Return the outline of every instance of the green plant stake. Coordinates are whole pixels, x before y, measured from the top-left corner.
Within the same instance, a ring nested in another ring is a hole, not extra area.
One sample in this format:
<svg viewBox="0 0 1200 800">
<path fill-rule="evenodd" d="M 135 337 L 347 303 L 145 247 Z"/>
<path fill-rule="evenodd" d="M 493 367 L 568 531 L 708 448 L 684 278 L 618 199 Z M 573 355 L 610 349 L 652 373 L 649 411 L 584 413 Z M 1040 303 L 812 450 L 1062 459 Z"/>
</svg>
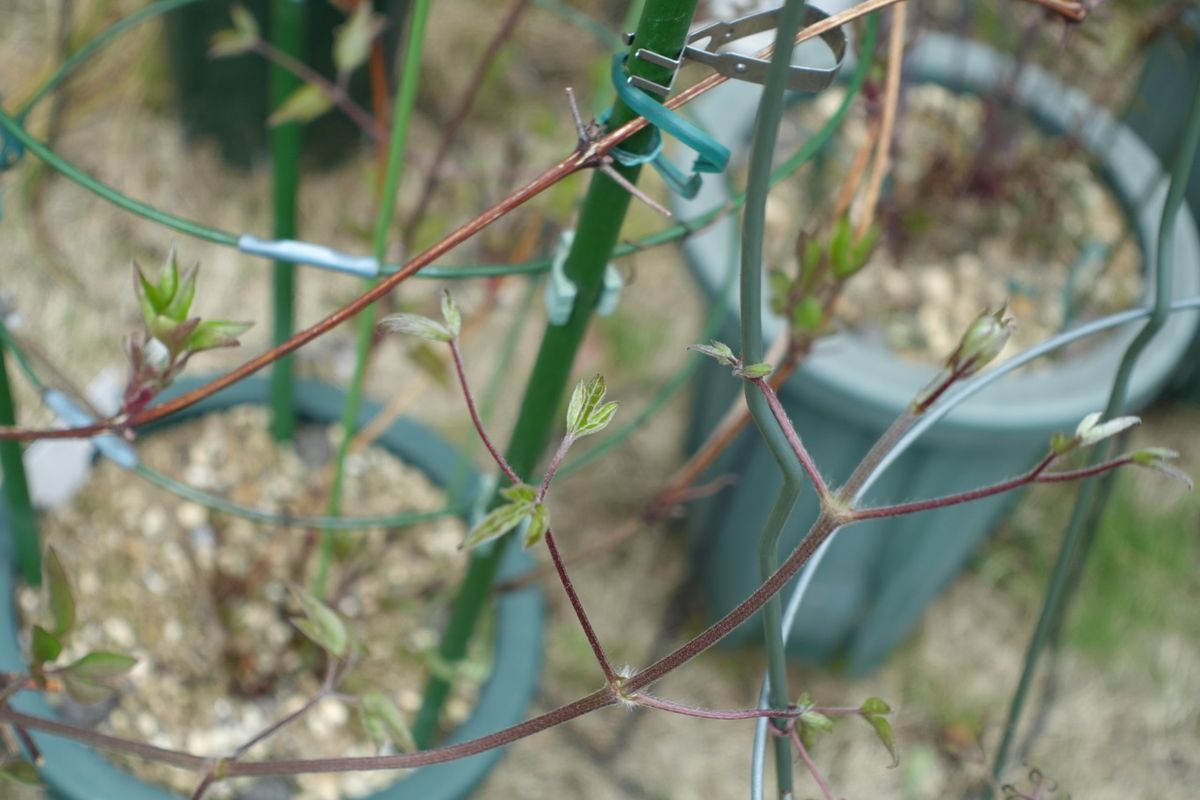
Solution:
<svg viewBox="0 0 1200 800">
<path fill-rule="evenodd" d="M 373 239 L 372 256 L 380 264 L 384 263 L 388 241 L 388 233 L 397 202 L 397 192 L 403 171 L 405 145 L 418 87 L 425 29 L 431 4 L 430 0 L 417 0 L 410 11 L 411 15 L 400 75 L 400 83 L 394 109 L 387 166 L 379 198 L 379 205 Z M 341 423 L 342 435 L 336 456 L 334 477 L 327 512 L 329 516 L 341 515 L 345 463 L 352 435 L 357 423 L 375 323 L 375 306 L 371 305 L 358 316 L 355 369 L 348 388 Z M 324 597 L 329 564 L 333 554 L 334 535 L 327 530 L 322 539 L 317 573 L 314 582 L 314 593 L 319 599 Z"/>
<path fill-rule="evenodd" d="M 576 354 L 601 291 L 604 273 L 615 247 L 631 197 L 627 190 L 599 171 L 591 177 L 572 245 L 563 268 L 566 275 L 578 289 L 570 316 L 562 326 L 547 326 L 521 405 L 506 458 L 518 475 L 529 476 L 537 466 L 551 433 L 560 422 L 558 412 Z M 454 664 L 463 659 L 488 595 L 509 538 L 491 545 L 474 551 L 437 652 L 444 663 Z M 697 0 L 647 0 L 635 34 L 638 46 L 666 54 L 677 54 L 682 50 Z M 451 684 L 435 675 L 429 682 L 412 730 L 419 746 L 426 746 L 433 738 Z M 629 72 L 663 83 L 671 76 L 668 70 L 636 58 L 629 63 Z M 621 147 L 632 153 L 646 153 L 653 140 L 654 130 L 647 128 L 630 137 Z M 607 127 L 614 130 L 637 116 L 620 100 L 615 104 Z M 636 182 L 641 167 L 613 167 L 630 182 Z"/>
<path fill-rule="evenodd" d="M 302 127 L 297 121 L 273 126 L 270 137 L 272 159 L 274 220 L 273 235 L 280 239 L 291 239 L 297 236 L 296 212 Z M 271 432 L 277 441 L 291 440 L 295 428 L 294 389 L 294 358 L 290 354 L 273 363 L 271 377 Z M 272 42 L 277 49 L 297 59 L 303 59 L 302 49 L 304 18 L 304 5 L 294 0 L 274 0 L 271 21 Z M 276 346 L 290 338 L 294 331 L 294 264 L 277 261 L 273 265 L 273 342 Z M 270 93 L 273 108 L 278 107 L 300 84 L 299 79 L 276 64 L 270 66 Z"/>
<path fill-rule="evenodd" d="M 742 360 L 744 364 L 757 365 L 763 358 L 761 313 L 762 301 L 762 256 L 766 217 L 766 200 L 771 182 L 771 167 L 784 105 L 783 99 L 794 40 L 804 16 L 805 0 L 788 0 L 780 16 L 776 36 L 777 48 L 772 58 L 757 114 L 743 220 L 740 277 Z M 785 436 L 773 418 L 766 400 L 754 384 L 748 380 L 744 386 L 749 412 L 776 458 L 784 476 L 784 482 L 760 534 L 759 549 L 760 577 L 765 581 L 777 569 L 779 537 L 796 502 L 803 484 L 803 471 Z M 776 595 L 764 605 L 764 640 L 767 650 L 770 681 L 769 699 L 773 707 L 782 708 L 791 704 L 787 683 L 786 655 L 781 629 L 781 601 Z M 779 795 L 786 798 L 793 794 L 792 743 L 783 735 L 775 738 L 776 774 Z"/>
<path fill-rule="evenodd" d="M 1071 571 L 1081 572 L 1087 553 L 1080 545 L 1087 519 L 1095 502 L 1105 503 L 1108 496 L 1098 497 L 1099 482 L 1093 477 L 1082 483 L 1057 557 L 1038 621 L 1027 651 L 1020 678 L 1011 703 L 1008 718 L 993 766 L 993 775 L 999 778 L 1007 765 L 1012 744 L 1038 662 L 1051 632 L 1061 624 L 1061 617 L 1069 597 Z M 1152 313 L 1146 324 L 1130 344 L 1114 378 L 1105 417 L 1110 418 L 1121 412 L 1126 401 L 1128 383 L 1138 358 L 1169 318 L 1171 298 L 1171 261 L 1174 249 L 1174 232 L 1176 219 L 1181 208 L 1193 159 L 1200 140 L 1200 86 L 1193 94 L 1186 133 L 1171 168 L 1168 192 L 1163 208 L 1156 251 L 1156 290 Z M 1110 446 L 1095 447 L 1088 464 L 1095 465 L 1107 457 Z"/>
<path fill-rule="evenodd" d="M 36 516 L 30 500 L 21 444 L 15 441 L 1 440 L 0 445 L 0 468 L 2 472 L 4 492 L 13 532 L 13 544 L 22 576 L 30 586 L 40 586 L 42 571 Z M 16 424 L 16 411 L 9 384 L 6 362 L 7 349 L 4 344 L 4 337 L 0 337 L 0 425 L 11 426 Z M 4 322 L 0 318 L 0 333 L 6 333 Z"/>
</svg>

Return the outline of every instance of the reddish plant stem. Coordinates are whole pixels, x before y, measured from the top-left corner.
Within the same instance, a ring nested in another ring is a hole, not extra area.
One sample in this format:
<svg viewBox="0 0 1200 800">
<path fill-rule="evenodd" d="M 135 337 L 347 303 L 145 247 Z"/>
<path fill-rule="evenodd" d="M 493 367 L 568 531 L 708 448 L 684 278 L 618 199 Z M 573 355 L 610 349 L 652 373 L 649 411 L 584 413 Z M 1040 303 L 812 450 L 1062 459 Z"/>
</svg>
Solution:
<svg viewBox="0 0 1200 800">
<path fill-rule="evenodd" d="M 474 398 L 467 379 L 457 339 L 450 340 L 449 344 L 460 385 L 468 410 L 477 433 L 492 458 L 508 479 L 514 484 L 519 484 L 523 482 L 520 477 L 510 465 L 488 435 L 478 411 Z"/>
<path fill-rule="evenodd" d="M 611 688 L 617 684 L 618 678 L 579 597 L 559 552 L 552 530 L 548 529 L 544 537 L 562 586 L 568 597 L 575 614 L 584 632 L 590 646 L 604 674 L 607 683 Z"/>
<path fill-rule="evenodd" d="M 355 316 L 363 309 L 390 293 L 396 286 L 533 197 L 580 169 L 596 165 L 607 152 L 646 126 L 648 120 L 638 117 L 582 150 L 578 150 L 490 208 L 449 234 L 343 308 L 296 334 L 292 338 L 216 379 L 171 401 L 129 416 L 91 425 L 57 429 L 35 429 L 0 427 L 0 439 L 27 441 L 39 439 L 84 438 L 111 432 L 124 433 L 182 410 L 253 374 Z M 797 43 L 808 40 L 874 11 L 892 4 L 899 0 L 868 0 L 802 30 L 796 39 Z M 683 90 L 664 104 L 673 111 L 729 79 L 724 75 L 715 74 Z M 758 52 L 757 57 L 768 57 L 773 47 Z"/>
<path fill-rule="evenodd" d="M 307 714 L 321 701 L 332 694 L 336 686 L 338 665 L 335 659 L 327 655 L 327 661 L 325 674 L 318 692 L 308 699 L 301 707 L 270 724 L 237 748 L 232 755 L 218 761 L 201 780 L 191 795 L 191 800 L 200 800 L 211 786 L 217 782 L 219 773 L 225 765 L 239 759 L 254 746 L 274 735 L 283 728 Z"/>
<path fill-rule="evenodd" d="M 778 709 L 752 709 L 727 711 L 707 709 L 679 703 L 644 694 L 631 695 L 628 699 L 639 705 L 681 715 L 698 718 L 720 720 L 741 720 L 763 718 L 798 718 L 804 711 L 798 708 Z"/>
<path fill-rule="evenodd" d="M 803 444 L 790 419 L 783 408 L 774 390 L 764 378 L 756 378 L 752 381 L 761 391 L 782 431 L 813 485 L 823 505 L 829 497 L 830 491 L 811 456 Z"/>
<path fill-rule="evenodd" d="M 579 597 L 559 552 L 553 532 L 548 528 L 544 537 L 561 584 L 568 597 L 578 621 L 581 626 L 610 687 L 616 683 L 616 675 Z M 460 385 L 473 423 L 477 433 L 496 463 L 513 484 L 524 483 L 494 445 L 487 433 L 477 409 L 465 372 L 456 339 L 451 339 L 449 343 Z M 542 502 L 546 490 L 553 475 L 553 470 L 549 470 L 537 498 L 537 502 Z M 569 435 L 556 455 L 554 468 L 561 461 L 569 444 Z"/>
<path fill-rule="evenodd" d="M 1073 470 L 1041 474 L 1037 479 L 1037 483 L 1047 483 L 1080 480 L 1115 469 L 1134 462 L 1132 456 L 1121 456 L 1090 467 Z"/>
<path fill-rule="evenodd" d="M 804 761 L 810 773 L 818 785 L 827 800 L 835 800 L 835 797 L 830 786 L 816 766 L 804 745 L 797 731 L 793 728 L 791 732 L 791 739 L 797 750 L 801 759 Z"/>
<path fill-rule="evenodd" d="M 575 441 L 574 437 L 569 434 L 564 437 L 547 468 L 540 486 L 538 490 L 536 498 L 537 502 L 541 502 L 544 498 L 552 482 L 568 451 Z"/>
<path fill-rule="evenodd" d="M 780 567 L 745 600 L 694 638 L 625 681 L 623 685 L 626 691 L 636 691 L 655 682 L 715 644 L 748 619 L 788 582 L 811 557 L 815 550 L 840 526 L 829 514 L 823 514 L 814 524 L 806 536 Z"/>
<path fill-rule="evenodd" d="M 960 504 L 1000 494 L 1033 483 L 1080 478 L 1106 471 L 1129 462 L 1129 458 L 1106 462 L 1096 467 L 1060 473 L 1043 474 L 1045 470 L 1058 456 L 1051 452 L 1033 468 L 1022 475 L 992 485 L 942 497 L 873 508 L 857 509 L 850 512 L 853 521 L 857 521 L 898 516 Z"/>
</svg>

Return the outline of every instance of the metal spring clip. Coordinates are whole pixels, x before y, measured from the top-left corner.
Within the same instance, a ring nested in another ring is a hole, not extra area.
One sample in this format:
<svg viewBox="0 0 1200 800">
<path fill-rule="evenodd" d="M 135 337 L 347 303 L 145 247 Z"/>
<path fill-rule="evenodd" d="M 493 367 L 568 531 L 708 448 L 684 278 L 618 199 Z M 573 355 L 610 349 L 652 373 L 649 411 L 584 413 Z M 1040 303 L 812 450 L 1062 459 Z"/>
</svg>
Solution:
<svg viewBox="0 0 1200 800">
<path fill-rule="evenodd" d="M 733 21 L 718 21 L 690 33 L 683 51 L 676 60 L 642 47 L 635 51 L 634 57 L 674 71 L 666 86 L 638 76 L 630 76 L 630 82 L 641 89 L 666 97 L 671 91 L 675 75 L 685 58 L 705 64 L 728 78 L 764 84 L 770 62 L 735 52 L 719 52 L 719 48 L 748 36 L 776 29 L 781 7 L 742 17 Z M 830 86 L 842 65 L 846 49 L 846 37 L 842 28 L 838 27 L 822 33 L 820 37 L 832 53 L 836 62 L 832 67 L 820 67 L 790 66 L 787 89 L 794 91 L 816 93 Z M 829 18 L 827 13 L 811 6 L 806 6 L 804 26 L 808 27 Z M 634 35 L 628 32 L 625 36 L 625 44 L 633 44 Z M 692 45 L 706 38 L 708 43 L 702 48 Z"/>
</svg>

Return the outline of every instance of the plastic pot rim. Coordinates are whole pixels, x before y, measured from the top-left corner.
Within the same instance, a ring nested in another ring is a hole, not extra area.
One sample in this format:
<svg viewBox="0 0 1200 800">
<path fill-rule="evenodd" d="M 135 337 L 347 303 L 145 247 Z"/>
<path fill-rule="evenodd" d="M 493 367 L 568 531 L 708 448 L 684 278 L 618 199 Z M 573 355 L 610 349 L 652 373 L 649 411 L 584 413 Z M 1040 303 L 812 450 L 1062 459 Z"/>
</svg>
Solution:
<svg viewBox="0 0 1200 800">
<path fill-rule="evenodd" d="M 1156 258 L 1157 232 L 1167 187 L 1158 159 L 1138 137 L 1077 90 L 1069 89 L 1035 66 L 1025 65 L 1014 87 L 1014 101 L 1049 129 L 1074 132 L 1125 209 L 1149 275 Z M 1111 380 L 1123 352 L 1139 326 L 1130 325 L 1079 355 L 1047 367 L 1013 373 L 959 406 L 935 427 L 935 436 L 999 430 L 1044 435 L 1056 430 L 1072 429 L 1085 414 L 1104 408 Z M 785 387 L 785 393 L 842 406 L 841 414 L 867 418 L 872 425 L 886 425 L 934 375 L 936 368 L 904 362 L 884 348 L 851 334 L 837 334 L 822 341 Z M 939 83 L 959 92 L 983 92 L 993 88 L 1013 69 L 1013 60 L 983 45 L 936 33 L 923 33 L 905 64 L 905 78 Z M 1196 314 L 1175 314 L 1142 356 L 1130 382 L 1129 408 L 1146 405 L 1168 380 L 1196 332 Z M 694 111 L 699 122 L 735 151 L 744 146 L 752 130 L 760 87 L 731 80 L 697 103 Z M 740 224 L 733 214 L 685 241 L 684 252 L 709 296 L 714 296 L 731 264 L 726 254 L 735 253 Z M 1173 265 L 1173 295 L 1177 298 L 1200 294 L 1200 241 L 1190 215 L 1183 212 L 1176 223 Z M 694 200 L 675 199 L 673 210 L 685 219 L 723 204 L 731 194 L 725 182 L 708 179 Z M 764 297 L 764 339 L 773 340 L 782 330 L 782 320 L 768 310 Z M 733 319 L 737 319 L 739 298 L 736 283 L 729 299 Z M 1135 201 L 1145 195 L 1147 199 L 1137 208 Z"/>
<path fill-rule="evenodd" d="M 534 586 L 502 595 L 496 607 L 492 669 L 466 722 L 459 726 L 442 744 L 452 744 L 477 738 L 521 721 L 534 698 L 541 661 L 544 608 L 541 594 Z M 39 772 L 58 797 L 94 800 L 168 800 L 179 796 L 132 776 L 94 750 L 72 740 L 31 731 L 46 760 Z M 463 798 L 480 784 L 505 751 L 501 748 L 459 760 L 418 768 L 381 790 L 365 796 L 365 800 L 414 800 Z M 454 449 L 429 428 L 399 419 L 379 438 L 378 443 L 424 473 L 439 486 L 447 486 L 456 463 Z M 0 572 L 0 630 L 0 668 L 8 670 L 26 668 L 18 639 L 14 591 L 15 572 L 10 543 L 5 535 L 0 555 L 6 562 Z M 266 378 L 253 377 L 228 388 L 160 423 L 144 429 L 148 431 L 236 405 L 267 405 L 271 386 Z M 340 418 L 343 394 L 340 389 L 314 381 L 298 380 L 295 387 L 296 412 L 304 420 L 332 423 Z M 16 697 L 11 705 L 24 712 L 52 718 L 58 716 L 40 694 L 28 692 Z M 514 577 L 530 569 L 534 560 L 519 548 L 510 548 L 501 567 L 501 577 Z M 203 380 L 187 379 L 179 381 L 163 399 L 203 384 Z M 366 402 L 360 416 L 360 425 L 380 410 L 379 404 Z M 5 509 L 0 499 L 0 530 L 7 525 Z M 478 485 L 479 474 L 471 467 L 468 484 Z"/>
</svg>

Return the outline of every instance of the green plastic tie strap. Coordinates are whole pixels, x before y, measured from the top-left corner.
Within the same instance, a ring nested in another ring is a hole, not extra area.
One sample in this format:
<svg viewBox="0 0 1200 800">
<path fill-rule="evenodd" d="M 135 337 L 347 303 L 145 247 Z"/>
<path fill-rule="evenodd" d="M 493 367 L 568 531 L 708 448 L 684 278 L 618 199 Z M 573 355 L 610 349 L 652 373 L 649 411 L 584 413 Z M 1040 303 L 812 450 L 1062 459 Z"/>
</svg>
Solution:
<svg viewBox="0 0 1200 800">
<path fill-rule="evenodd" d="M 621 101 L 651 124 L 655 139 L 648 153 L 636 154 L 615 147 L 609 152 L 617 162 L 625 166 L 633 166 L 650 163 L 674 192 L 688 199 L 695 197 L 701 185 L 701 173 L 721 173 L 729 162 L 730 150 L 702 129 L 664 106 L 650 95 L 630 83 L 624 69 L 626 54 L 616 54 L 612 62 L 612 82 Z M 661 132 L 668 133 L 697 153 L 690 176 L 663 155 Z"/>
</svg>

